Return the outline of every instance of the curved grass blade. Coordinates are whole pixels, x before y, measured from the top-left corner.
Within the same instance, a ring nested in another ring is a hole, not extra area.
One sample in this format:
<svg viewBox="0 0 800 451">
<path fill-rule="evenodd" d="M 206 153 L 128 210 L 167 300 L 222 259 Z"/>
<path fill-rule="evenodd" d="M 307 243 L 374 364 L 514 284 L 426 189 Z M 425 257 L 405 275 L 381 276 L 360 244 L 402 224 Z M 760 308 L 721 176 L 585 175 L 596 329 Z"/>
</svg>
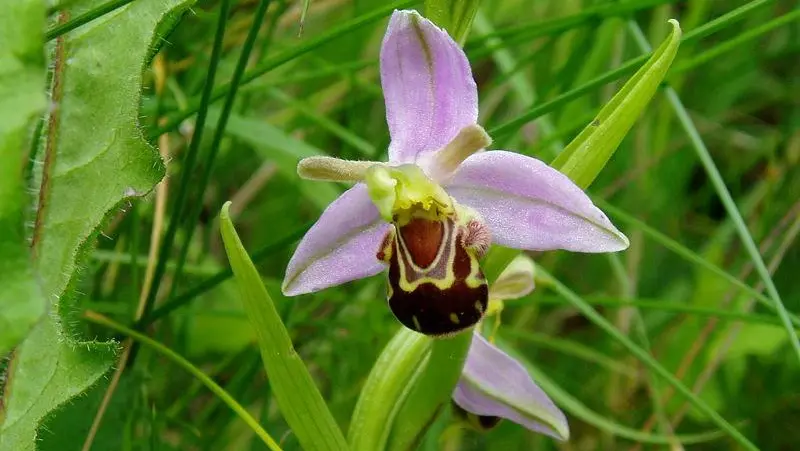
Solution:
<svg viewBox="0 0 800 451">
<path fill-rule="evenodd" d="M 667 87 L 665 91 L 668 101 L 685 131 L 722 203 L 734 224 L 737 232 L 759 275 L 788 335 L 796 355 L 800 360 L 800 340 L 793 326 L 789 313 L 786 309 L 763 259 L 751 234 L 707 148 L 693 122 L 674 89 Z M 642 32 L 634 20 L 628 23 L 638 44 L 643 51 L 649 51 L 649 45 Z"/>
<path fill-rule="evenodd" d="M 22 340 L 45 311 L 46 302 L 34 273 L 28 241 L 25 235 L 25 216 L 27 196 L 23 172 L 29 127 L 37 115 L 41 114 L 46 105 L 45 86 L 45 68 L 42 31 L 45 23 L 45 3 L 40 0 L 22 0 L 3 4 L 0 8 L 0 163 L 0 252 L 0 340 L 0 357 L 5 355 Z"/>
<path fill-rule="evenodd" d="M 95 312 L 87 311 L 83 317 L 89 321 L 107 327 L 125 335 L 153 349 L 190 373 L 209 389 L 243 420 L 264 443 L 271 451 L 281 451 L 280 447 L 249 413 L 245 408 L 241 405 L 223 388 L 217 384 L 207 375 L 183 357 L 160 343 L 142 334 L 117 323 L 106 317 Z"/>
<path fill-rule="evenodd" d="M 655 373 L 662 377 L 694 406 L 716 424 L 740 445 L 746 449 L 755 451 L 759 449 L 704 401 L 696 395 L 646 351 L 637 345 L 629 338 L 623 334 L 584 300 L 556 279 L 541 267 L 537 267 L 538 272 L 557 293 L 566 299 L 589 320 L 626 348 L 630 353 Z"/>
<path fill-rule="evenodd" d="M 343 435 L 327 407 L 310 374 L 294 348 L 288 333 L 257 271 L 238 237 L 229 215 L 230 201 L 222 207 L 220 218 L 220 230 L 231 267 L 240 289 L 246 312 L 255 330 L 264 365 L 280 409 L 289 425 L 303 448 L 310 451 L 323 450 L 347 450 L 347 445 Z"/>
<path fill-rule="evenodd" d="M 780 320 L 772 315 L 749 313 L 714 308 L 700 307 L 688 304 L 678 303 L 670 299 L 623 299 L 616 297 L 594 296 L 584 298 L 590 305 L 611 308 L 622 308 L 630 306 L 645 310 L 661 311 L 670 313 L 706 317 L 715 317 L 720 320 L 732 322 L 740 322 L 752 324 L 760 324 L 781 325 Z M 565 301 L 557 297 L 544 295 L 545 296 L 537 296 L 536 301 L 541 304 L 564 305 Z"/>
<path fill-rule="evenodd" d="M 574 397 L 550 378 L 546 374 L 518 352 L 513 347 L 503 346 L 503 349 L 523 364 L 538 384 L 554 401 L 560 407 L 572 416 L 594 426 L 607 433 L 641 443 L 670 445 L 678 442 L 684 445 L 702 443 L 723 437 L 724 433 L 720 431 L 713 431 L 683 435 L 675 435 L 669 436 L 644 432 L 640 430 L 631 428 L 608 419 L 599 413 L 594 411 Z"/>
<path fill-rule="evenodd" d="M 671 20 L 672 30 L 670 35 L 646 62 L 601 110 L 596 117 L 552 162 L 552 166 L 569 175 L 574 182 L 583 188 L 588 187 L 605 165 L 652 97 L 666 74 L 677 52 L 680 41 L 681 31 L 677 21 Z"/>
<path fill-rule="evenodd" d="M 572 89 L 557 96 L 551 100 L 534 106 L 526 112 L 517 117 L 490 129 L 488 133 L 495 138 L 511 134 L 526 124 L 557 109 L 557 108 L 585 95 L 602 86 L 618 79 L 645 63 L 649 55 L 641 55 L 625 62 L 615 69 L 606 72 Z M 719 17 L 685 34 L 680 43 L 690 43 L 701 39 L 735 23 L 742 20 L 749 14 L 774 0 L 754 0 Z M 714 51 L 713 47 L 707 51 Z"/>
<path fill-rule="evenodd" d="M 735 276 L 705 259 L 698 254 L 643 222 L 618 208 L 599 198 L 595 198 L 594 201 L 597 205 L 612 216 L 639 229 L 646 235 L 688 261 L 702 267 L 707 270 L 723 278 L 743 292 L 754 298 L 770 309 L 775 311 L 775 305 L 769 298 L 754 289 Z M 790 320 L 796 327 L 800 327 L 800 318 L 793 314 L 789 313 Z"/>
</svg>

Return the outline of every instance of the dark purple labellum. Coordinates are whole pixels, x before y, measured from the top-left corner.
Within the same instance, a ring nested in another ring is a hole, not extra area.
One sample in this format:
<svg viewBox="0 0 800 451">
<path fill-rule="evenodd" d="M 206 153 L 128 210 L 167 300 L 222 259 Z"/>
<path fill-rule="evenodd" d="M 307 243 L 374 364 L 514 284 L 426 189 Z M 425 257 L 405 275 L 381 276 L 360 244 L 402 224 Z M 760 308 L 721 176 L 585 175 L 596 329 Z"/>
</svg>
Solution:
<svg viewBox="0 0 800 451">
<path fill-rule="evenodd" d="M 427 335 L 438 336 L 452 334 L 468 328 L 477 323 L 483 316 L 488 304 L 488 286 L 478 264 L 477 252 L 469 246 L 470 227 L 460 225 L 450 218 L 439 221 L 415 218 L 403 226 L 396 226 L 396 231 L 390 233 L 384 241 L 384 245 L 377 257 L 389 263 L 388 288 L 388 302 L 393 313 L 402 324 L 411 329 Z"/>
</svg>

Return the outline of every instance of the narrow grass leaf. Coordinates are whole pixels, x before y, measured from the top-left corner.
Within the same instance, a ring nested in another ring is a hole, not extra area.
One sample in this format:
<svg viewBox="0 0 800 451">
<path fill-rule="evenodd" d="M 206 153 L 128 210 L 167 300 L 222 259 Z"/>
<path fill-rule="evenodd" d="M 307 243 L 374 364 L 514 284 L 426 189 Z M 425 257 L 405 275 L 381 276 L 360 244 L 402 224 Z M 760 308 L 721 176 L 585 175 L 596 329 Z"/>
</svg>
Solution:
<svg viewBox="0 0 800 451">
<path fill-rule="evenodd" d="M 671 385 L 687 400 L 696 408 L 705 415 L 745 449 L 757 451 L 757 447 L 732 425 L 664 367 L 652 356 L 626 336 L 595 310 L 589 304 L 542 268 L 537 268 L 540 275 L 545 278 L 555 291 L 566 299 L 589 320 L 609 335 L 623 346 L 635 357 L 651 370 L 663 378 Z"/>
<path fill-rule="evenodd" d="M 609 434 L 642 443 L 670 445 L 678 442 L 686 445 L 706 442 L 723 437 L 724 433 L 720 431 L 712 431 L 693 434 L 667 436 L 655 433 L 649 433 L 620 424 L 591 409 L 560 386 L 513 347 L 503 344 L 502 348 L 523 364 L 536 382 L 553 400 L 559 407 L 563 409 L 571 416 L 579 419 Z"/>
<path fill-rule="evenodd" d="M 220 217 L 220 230 L 231 266 L 241 292 L 245 310 L 255 330 L 264 365 L 280 409 L 303 449 L 311 451 L 322 450 L 347 450 L 347 445 L 343 435 L 326 405 L 309 372 L 294 348 L 291 339 L 259 274 L 245 250 L 235 230 L 229 214 L 230 201 L 223 206 Z"/>
<path fill-rule="evenodd" d="M 229 118 L 227 128 L 227 133 L 251 145 L 260 156 L 266 160 L 274 162 L 279 173 L 291 178 L 297 178 L 297 164 L 303 158 L 312 156 L 325 155 L 324 151 L 313 146 L 302 140 L 293 137 L 277 127 L 265 121 L 240 116 L 232 112 Z M 341 194 L 342 190 L 334 183 L 303 180 L 297 180 L 296 183 L 304 197 L 321 211 Z M 215 109 L 210 112 L 211 119 L 216 118 L 219 114 Z M 207 126 L 213 127 L 213 119 Z"/>
<path fill-rule="evenodd" d="M 570 177 L 577 184 L 583 188 L 587 188 L 604 167 L 645 107 L 650 101 L 667 72 L 677 52 L 680 41 L 681 31 L 677 21 L 671 20 L 672 32 L 646 63 L 639 69 L 623 87 L 601 110 L 593 121 L 557 156 L 551 165 Z"/>
<path fill-rule="evenodd" d="M 737 277 L 705 259 L 690 249 L 629 214 L 601 199 L 595 197 L 594 202 L 601 208 L 612 216 L 640 230 L 649 237 L 688 261 L 697 265 L 723 278 L 743 292 L 751 296 L 767 307 L 774 311 L 776 308 L 773 302 L 767 297 L 754 289 Z M 800 327 L 800 319 L 792 313 L 788 313 L 790 320 L 796 327 Z"/>
<path fill-rule="evenodd" d="M 790 315 L 785 306 L 755 242 L 709 151 L 678 95 L 672 87 L 667 87 L 665 91 L 667 99 L 689 139 L 727 213 L 733 222 L 740 239 L 765 287 L 768 294 L 787 333 L 797 358 L 800 359 L 800 340 L 793 326 Z M 650 51 L 649 45 L 635 20 L 628 22 L 638 44 L 643 51 Z"/>
<path fill-rule="evenodd" d="M 259 424 L 242 405 L 237 402 L 227 391 L 216 383 L 205 373 L 179 354 L 160 343 L 142 334 L 117 323 L 102 315 L 89 311 L 84 316 L 87 320 L 112 329 L 129 337 L 151 348 L 191 374 L 211 391 L 248 425 L 271 451 L 282 451 L 275 441 Z"/>
<path fill-rule="evenodd" d="M 19 343 L 45 311 L 46 302 L 34 273 L 28 241 L 25 232 L 26 189 L 23 171 L 30 125 L 46 107 L 45 84 L 45 66 L 43 48 L 43 30 L 45 19 L 45 3 L 41 0 L 22 0 L 4 4 L 0 17 L 0 162 L 0 260 L 0 356 L 6 355 L 12 347 Z"/>
<path fill-rule="evenodd" d="M 564 105 L 593 91 L 597 88 L 616 80 L 635 69 L 647 61 L 649 55 L 640 55 L 623 63 L 617 68 L 606 72 L 572 89 L 557 96 L 551 100 L 531 107 L 528 111 L 517 117 L 490 129 L 489 134 L 495 138 L 511 134 L 526 124 L 542 116 L 551 112 Z M 748 14 L 775 0 L 755 0 L 719 17 L 685 34 L 680 43 L 691 43 L 699 40 L 744 19 Z M 713 51 L 713 47 L 707 51 Z M 509 43 L 504 41 L 504 45 Z"/>
</svg>

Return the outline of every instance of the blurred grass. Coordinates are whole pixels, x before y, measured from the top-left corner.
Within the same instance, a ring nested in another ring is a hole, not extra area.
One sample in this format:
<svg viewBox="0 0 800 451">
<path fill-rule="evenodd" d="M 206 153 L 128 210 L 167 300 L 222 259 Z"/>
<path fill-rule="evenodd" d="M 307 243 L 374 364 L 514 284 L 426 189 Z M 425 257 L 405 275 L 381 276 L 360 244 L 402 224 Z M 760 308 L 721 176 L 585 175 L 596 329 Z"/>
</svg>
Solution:
<svg viewBox="0 0 800 451">
<path fill-rule="evenodd" d="M 176 217 L 175 191 L 171 189 L 166 224 L 175 224 L 176 243 L 188 242 L 183 275 L 174 274 L 180 252 L 176 245 L 165 258 L 162 288 L 155 293 L 153 314 L 142 324 L 149 335 L 199 366 L 249 411 L 286 450 L 300 449 L 276 407 L 260 366 L 257 349 L 237 297 L 218 236 L 216 213 L 224 201 L 237 196 L 236 227 L 274 296 L 296 240 L 342 186 L 303 183 L 294 176 L 294 164 L 304 155 L 322 153 L 350 159 L 383 158 L 388 141 L 377 69 L 377 54 L 390 5 L 377 0 L 316 0 L 310 3 L 273 1 L 253 49 L 206 188 L 200 189 L 211 140 L 196 143 L 200 168 L 187 173 L 184 161 L 195 126 L 194 115 L 210 63 L 218 1 L 201 1 L 161 45 L 168 81 L 161 97 L 146 85 L 141 114 L 149 137 L 169 131 L 171 188 L 184 176 L 191 208 L 200 209 L 197 222 Z M 795 1 L 628 0 L 619 2 L 583 0 L 505 0 L 486 4 L 466 45 L 481 95 L 481 122 L 496 133 L 498 145 L 549 161 L 578 132 L 642 62 L 642 53 L 625 25 L 629 19 L 639 24 L 652 45 L 664 38 L 667 18 L 679 18 L 686 35 L 668 80 L 698 131 L 765 262 L 774 262 L 772 279 L 789 313 L 800 313 L 800 251 L 791 232 L 800 197 L 800 24 Z M 638 344 L 646 337 L 652 356 L 763 450 L 793 449 L 799 443 L 800 367 L 775 313 L 767 305 L 773 296 L 761 294 L 749 255 L 735 235 L 735 228 L 665 96 L 658 95 L 590 190 L 631 239 L 631 247 L 613 264 L 603 256 L 551 252 L 535 255 L 536 261 Z M 587 320 L 543 279 L 531 297 L 506 305 L 501 336 L 558 389 L 572 429 L 572 440 L 564 446 L 506 423 L 489 433 L 444 434 L 446 416 L 433 426 L 423 446 L 429 449 L 665 449 L 651 442 L 658 436 L 702 436 L 690 449 L 736 449 L 701 413 L 684 407 L 680 396 L 670 396 L 662 380 L 654 397 L 649 373 L 626 349 Z M 372 362 L 398 326 L 386 306 L 380 277 L 297 298 L 274 298 L 298 350 L 343 429 Z M 219 399 L 201 390 L 190 375 L 172 371 L 160 356 L 143 347 L 123 386 L 132 407 L 116 406 L 119 423 L 127 449 L 265 450 L 265 446 Z M 104 312 L 120 323 L 129 324 L 140 287 L 136 267 L 144 262 L 154 215 L 153 202 L 140 202 L 134 214 L 111 221 L 82 283 L 91 308 Z M 259 2 L 252 0 L 233 1 L 216 76 L 215 99 L 224 97 Z M 221 104 L 211 104 L 208 126 L 215 130 Z M 304 31 L 298 38 L 299 21 L 306 5 Z M 103 338 L 109 332 L 100 326 L 90 332 Z M 55 426 L 68 408 L 49 420 Z"/>
</svg>

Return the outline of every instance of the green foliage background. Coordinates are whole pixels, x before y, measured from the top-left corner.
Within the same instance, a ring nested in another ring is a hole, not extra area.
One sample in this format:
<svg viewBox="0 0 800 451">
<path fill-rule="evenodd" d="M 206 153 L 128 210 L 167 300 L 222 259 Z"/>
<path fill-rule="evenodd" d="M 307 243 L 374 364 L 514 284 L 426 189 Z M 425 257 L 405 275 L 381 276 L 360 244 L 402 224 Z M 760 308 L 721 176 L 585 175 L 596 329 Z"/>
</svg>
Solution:
<svg viewBox="0 0 800 451">
<path fill-rule="evenodd" d="M 345 186 L 298 180 L 294 168 L 301 157 L 324 154 L 351 159 L 383 159 L 388 140 L 376 60 L 391 5 L 379 0 L 271 1 L 229 115 L 222 106 L 259 4 L 255 0 L 13 1 L 3 1 L 0 8 L 0 369 L 0 450 L 80 450 L 91 435 L 94 450 L 266 450 L 254 431 L 199 381 L 150 347 L 134 346 L 95 435 L 89 431 L 107 392 L 126 337 L 85 319 L 88 310 L 137 329 L 191 361 L 240 403 L 287 450 L 300 448 L 277 406 L 219 236 L 218 210 L 226 200 L 234 200 L 231 214 L 298 351 L 343 431 L 373 362 L 399 326 L 386 307 L 381 276 L 289 300 L 280 296 L 279 284 L 297 239 Z M 637 27 L 655 48 L 669 32 L 668 18 L 679 19 L 685 36 L 666 81 L 678 96 L 671 101 L 660 90 L 589 191 L 632 241 L 627 252 L 609 256 L 551 252 L 532 255 L 542 270 L 534 294 L 506 306 L 498 339 L 529 364 L 530 372 L 568 416 L 573 438 L 563 445 L 507 422 L 486 434 L 452 428 L 449 411 L 438 417 L 420 446 L 424 450 L 448 449 L 666 449 L 679 440 L 689 449 L 735 449 L 739 446 L 630 354 L 617 340 L 597 327 L 568 302 L 571 291 L 590 303 L 762 450 L 795 449 L 800 442 L 800 363 L 763 287 L 754 264 L 703 165 L 691 133 L 699 133 L 763 257 L 787 310 L 800 313 L 800 248 L 795 244 L 800 225 L 800 15 L 796 1 L 624 0 L 484 1 L 464 43 L 481 93 L 481 119 L 497 146 L 552 161 L 597 113 L 644 60 Z M 168 241 L 157 290 L 144 290 L 153 237 Z M 166 207 L 160 212 L 153 189 L 165 172 Z M 204 84 L 215 63 L 215 87 L 211 103 L 202 101 Z M 224 39 L 216 32 L 219 11 L 228 11 Z M 141 299 L 149 301 L 139 322 Z"/>
</svg>

